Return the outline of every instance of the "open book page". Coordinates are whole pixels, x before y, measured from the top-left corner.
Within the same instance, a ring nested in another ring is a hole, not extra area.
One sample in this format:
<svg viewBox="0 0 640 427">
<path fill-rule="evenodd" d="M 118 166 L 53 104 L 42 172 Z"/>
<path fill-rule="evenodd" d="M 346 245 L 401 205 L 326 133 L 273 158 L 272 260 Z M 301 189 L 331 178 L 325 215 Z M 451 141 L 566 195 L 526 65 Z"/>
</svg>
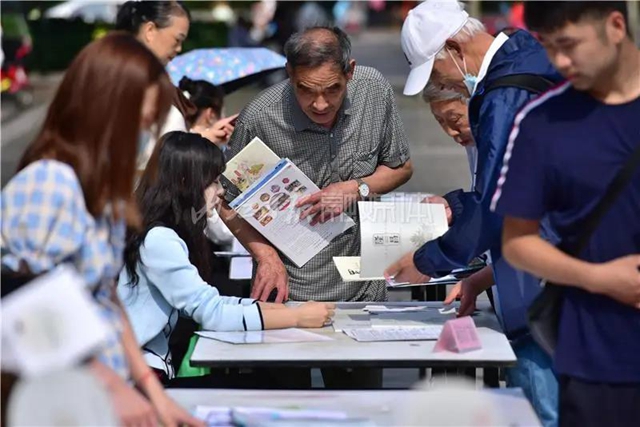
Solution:
<svg viewBox="0 0 640 427">
<path fill-rule="evenodd" d="M 267 173 L 277 164 L 280 159 L 263 141 L 256 137 L 242 150 L 235 156 L 227 162 L 226 169 L 222 175 L 243 193 L 253 183 L 262 177 Z"/>
<path fill-rule="evenodd" d="M 301 221 L 299 217 L 302 210 L 295 208 L 296 201 L 300 198 L 317 192 L 319 188 L 301 171 L 289 159 L 282 159 L 273 170 L 256 182 L 230 204 L 242 217 L 266 238 L 295 264 L 300 268 L 328 245 L 336 237 L 355 225 L 354 220 L 343 214 L 323 224 L 310 225 L 311 217 Z"/>
<path fill-rule="evenodd" d="M 359 214 L 361 226 L 361 246 L 360 277 L 382 277 L 385 269 L 405 254 L 419 249 L 423 244 L 440 236 L 448 230 L 446 215 L 444 205 L 410 202 L 401 203 L 387 202 L 358 202 Z"/>
</svg>

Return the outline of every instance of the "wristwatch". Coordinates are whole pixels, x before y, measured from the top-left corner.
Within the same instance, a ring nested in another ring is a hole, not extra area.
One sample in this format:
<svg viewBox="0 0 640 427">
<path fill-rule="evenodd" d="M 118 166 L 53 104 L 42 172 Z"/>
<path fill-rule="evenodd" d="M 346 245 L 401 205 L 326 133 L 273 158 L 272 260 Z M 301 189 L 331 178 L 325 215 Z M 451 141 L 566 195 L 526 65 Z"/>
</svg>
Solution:
<svg viewBox="0 0 640 427">
<path fill-rule="evenodd" d="M 368 185 L 361 179 L 356 177 L 355 181 L 357 182 L 358 186 L 358 190 L 359 194 L 362 199 L 366 199 L 369 195 L 370 193 L 370 189 Z"/>
</svg>

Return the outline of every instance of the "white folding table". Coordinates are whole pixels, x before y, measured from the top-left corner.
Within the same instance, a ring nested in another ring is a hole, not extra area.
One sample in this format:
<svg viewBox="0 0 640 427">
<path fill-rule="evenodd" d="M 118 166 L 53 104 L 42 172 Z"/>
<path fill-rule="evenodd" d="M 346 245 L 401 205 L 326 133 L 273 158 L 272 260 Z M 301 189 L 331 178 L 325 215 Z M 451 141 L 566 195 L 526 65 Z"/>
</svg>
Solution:
<svg viewBox="0 0 640 427">
<path fill-rule="evenodd" d="M 458 368 L 471 367 L 507 367 L 515 365 L 516 357 L 506 337 L 502 332 L 494 314 L 485 308 L 474 317 L 483 349 L 466 353 L 434 352 L 435 341 L 412 341 L 363 343 L 354 341 L 342 333 L 336 333 L 332 326 L 308 331 L 331 337 L 332 341 L 298 343 L 234 345 L 210 339 L 199 338 L 190 361 L 194 366 L 224 368 L 248 368 L 281 367 L 316 368 L 336 367 L 347 368 L 423 368 L 446 367 Z M 339 303 L 336 312 L 335 322 L 347 321 L 351 324 L 367 325 L 369 321 L 368 314 L 362 311 L 366 303 Z M 434 324 L 443 323 L 447 320 L 453 318 L 455 314 L 439 314 L 438 309 L 443 304 L 434 302 L 401 303 L 383 303 L 387 306 L 399 306 L 426 305 L 434 312 Z"/>
<path fill-rule="evenodd" d="M 349 417 L 366 419 L 378 426 L 394 426 L 401 422 L 401 412 L 409 400 L 421 402 L 429 398 L 429 392 L 408 390 L 398 391 L 304 391 L 202 389 L 168 389 L 169 395 L 188 410 L 192 411 L 199 405 L 222 407 L 267 407 L 279 409 L 301 409 L 338 411 L 345 412 Z M 540 423 L 531 406 L 520 389 L 493 389 L 480 391 L 476 393 L 487 393 L 496 398 L 491 400 L 494 406 L 491 410 L 499 412 L 500 419 L 504 421 L 505 426 L 517 426 L 538 427 Z M 428 425 L 427 418 L 423 425 Z"/>
</svg>

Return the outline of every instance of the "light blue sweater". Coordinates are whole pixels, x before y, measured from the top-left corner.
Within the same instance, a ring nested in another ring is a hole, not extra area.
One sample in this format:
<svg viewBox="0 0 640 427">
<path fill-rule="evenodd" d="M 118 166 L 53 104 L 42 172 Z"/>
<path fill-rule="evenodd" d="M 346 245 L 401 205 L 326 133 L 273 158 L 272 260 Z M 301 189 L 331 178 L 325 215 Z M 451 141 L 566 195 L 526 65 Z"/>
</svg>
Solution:
<svg viewBox="0 0 640 427">
<path fill-rule="evenodd" d="M 216 288 L 212 287 L 201 278 L 196 267 L 190 263 L 187 245 L 173 230 L 165 227 L 154 227 L 148 233 L 140 249 L 141 262 L 136 269 L 140 281 L 134 288 L 130 284 L 130 278 L 125 269 L 121 272 L 117 289 L 118 295 L 124 306 L 138 342 L 143 349 L 146 361 L 151 367 L 164 370 L 170 378 L 174 376 L 168 344 L 171 333 L 174 329 L 179 315 L 191 318 L 206 330 L 227 331 L 263 330 L 262 314 L 255 300 L 221 296 Z"/>
</svg>

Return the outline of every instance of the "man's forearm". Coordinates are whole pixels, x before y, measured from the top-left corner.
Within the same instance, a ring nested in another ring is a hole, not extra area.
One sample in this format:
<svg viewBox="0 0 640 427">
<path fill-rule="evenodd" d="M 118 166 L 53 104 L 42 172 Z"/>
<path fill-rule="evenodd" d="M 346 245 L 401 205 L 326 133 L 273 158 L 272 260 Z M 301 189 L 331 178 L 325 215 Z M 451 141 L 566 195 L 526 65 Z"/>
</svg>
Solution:
<svg viewBox="0 0 640 427">
<path fill-rule="evenodd" d="M 532 234 L 515 237 L 511 237 L 505 234 L 503 244 L 503 254 L 509 263 L 517 268 L 560 285 L 579 287 L 590 292 L 594 292 L 592 284 L 594 276 L 593 271 L 593 264 L 571 257 L 537 235 Z"/>
<path fill-rule="evenodd" d="M 412 176 L 413 170 L 411 160 L 396 168 L 391 168 L 383 165 L 379 165 L 373 174 L 363 179 L 369 187 L 371 194 L 384 194 L 394 190 L 409 180 Z"/>
<path fill-rule="evenodd" d="M 235 211 L 228 206 L 228 204 L 223 202 L 220 207 L 219 216 L 233 234 L 251 254 L 254 259 L 258 260 L 273 256 L 278 257 L 277 252 L 270 243 Z"/>
</svg>

